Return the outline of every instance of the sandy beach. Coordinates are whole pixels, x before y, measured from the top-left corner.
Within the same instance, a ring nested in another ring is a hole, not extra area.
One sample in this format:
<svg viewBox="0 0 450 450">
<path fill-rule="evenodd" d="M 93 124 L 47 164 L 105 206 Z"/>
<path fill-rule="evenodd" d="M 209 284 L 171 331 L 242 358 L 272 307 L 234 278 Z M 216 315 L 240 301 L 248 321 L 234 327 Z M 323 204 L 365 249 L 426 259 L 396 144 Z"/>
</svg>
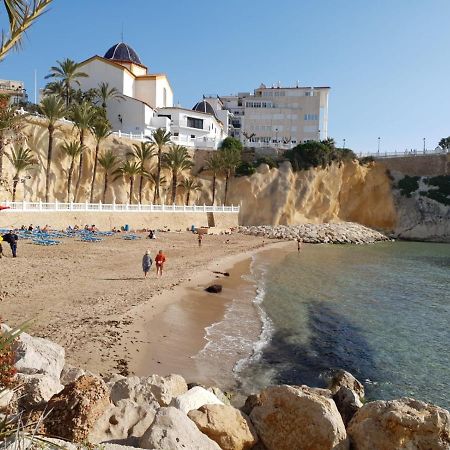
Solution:
<svg viewBox="0 0 450 450">
<path fill-rule="evenodd" d="M 202 248 L 198 247 L 196 235 L 184 233 L 159 233 L 156 241 L 144 239 L 133 241 L 123 240 L 121 235 L 106 238 L 100 243 L 86 243 L 73 239 L 65 239 L 59 246 L 41 247 L 24 240 L 19 241 L 18 258 L 11 258 L 8 246 L 3 247 L 7 257 L 0 260 L 2 269 L 0 295 L 0 313 L 4 321 L 13 326 L 30 319 L 29 332 L 56 341 L 65 348 L 68 363 L 102 374 L 121 371 L 139 375 L 180 373 L 189 380 L 206 381 L 212 374 L 193 357 L 206 345 L 205 328 L 221 320 L 227 304 L 238 291 L 252 292 L 252 286 L 240 276 L 248 272 L 251 253 L 281 243 L 263 246 L 263 238 L 238 234 L 228 235 L 209 235 L 204 238 Z M 153 257 L 162 248 L 167 257 L 164 275 L 158 280 L 153 267 L 148 279 L 142 279 L 141 258 L 148 247 Z M 222 294 L 207 294 L 203 289 L 216 279 L 225 286 Z M 230 278 L 213 272 L 230 272 Z"/>
</svg>

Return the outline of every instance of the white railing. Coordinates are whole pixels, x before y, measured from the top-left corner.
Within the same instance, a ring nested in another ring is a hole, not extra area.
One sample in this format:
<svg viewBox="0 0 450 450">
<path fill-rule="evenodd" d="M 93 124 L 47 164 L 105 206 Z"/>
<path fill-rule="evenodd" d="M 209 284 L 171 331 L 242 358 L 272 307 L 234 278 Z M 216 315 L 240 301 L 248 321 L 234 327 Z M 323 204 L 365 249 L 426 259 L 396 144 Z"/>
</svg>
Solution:
<svg viewBox="0 0 450 450">
<path fill-rule="evenodd" d="M 376 159 L 388 158 L 403 157 L 429 156 L 432 155 L 442 155 L 447 154 L 447 150 L 439 147 L 435 149 L 424 149 L 420 150 L 414 149 L 408 149 L 403 151 L 385 152 L 382 151 L 378 152 L 370 152 L 372 153 L 367 152 L 358 154 L 359 157 L 372 157 Z"/>
<path fill-rule="evenodd" d="M 185 212 L 194 213 L 203 213 L 207 212 L 218 213 L 239 213 L 239 206 L 211 205 L 195 205 L 135 204 L 118 204 L 114 203 L 110 204 L 94 203 L 64 203 L 55 201 L 50 203 L 40 202 L 26 202 L 28 201 L 17 202 L 3 201 L 0 205 L 8 207 L 0 212 L 0 214 L 17 211 L 26 212 L 68 212 L 72 211 L 83 212 L 133 212 L 150 213 L 154 212 L 173 213 L 181 213 Z"/>
</svg>

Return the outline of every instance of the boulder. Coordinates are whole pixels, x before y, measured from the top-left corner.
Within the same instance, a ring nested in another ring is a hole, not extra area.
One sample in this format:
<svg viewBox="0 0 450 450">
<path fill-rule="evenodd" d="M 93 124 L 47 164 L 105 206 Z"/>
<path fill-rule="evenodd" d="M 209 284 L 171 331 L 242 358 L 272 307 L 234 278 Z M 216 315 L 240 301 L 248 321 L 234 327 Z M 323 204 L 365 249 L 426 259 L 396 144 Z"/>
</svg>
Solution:
<svg viewBox="0 0 450 450">
<path fill-rule="evenodd" d="M 15 391 L 7 388 L 0 388 L 0 412 L 5 412 L 8 408 L 15 398 Z"/>
<path fill-rule="evenodd" d="M 358 395 L 352 390 L 347 387 L 343 386 L 332 396 L 334 401 L 346 427 L 354 415 L 363 405 Z"/>
<path fill-rule="evenodd" d="M 86 371 L 80 368 L 71 365 L 66 363 L 63 368 L 60 378 L 61 383 L 65 386 L 75 381 L 80 377 L 86 374 Z"/>
<path fill-rule="evenodd" d="M 219 388 L 214 386 L 212 387 L 207 388 L 208 391 L 213 393 L 220 401 L 226 405 L 231 405 L 230 398 L 231 398 L 231 394 L 223 391 Z"/>
<path fill-rule="evenodd" d="M 365 395 L 364 386 L 350 373 L 344 370 L 336 370 L 329 375 L 328 380 L 328 384 L 327 388 L 334 394 L 342 387 L 348 388 L 355 392 L 360 398 L 362 400 Z"/>
<path fill-rule="evenodd" d="M 40 405 L 50 400 L 52 396 L 62 391 L 64 386 L 60 384 L 59 380 L 47 374 L 37 373 L 39 374 L 26 374 L 18 373 L 16 379 L 19 386 L 19 405 L 25 408 Z"/>
<path fill-rule="evenodd" d="M 250 415 L 255 406 L 260 406 L 261 404 L 261 399 L 259 394 L 252 394 L 247 397 L 247 398 L 244 405 L 241 409 L 245 414 Z"/>
<path fill-rule="evenodd" d="M 157 402 L 150 404 L 138 404 L 128 399 L 119 400 L 116 405 L 110 405 L 93 426 L 89 434 L 89 442 L 94 443 L 100 443 L 110 441 L 125 443 L 134 446 L 138 444 L 138 439 L 142 436 L 152 423 L 159 405 Z"/>
<path fill-rule="evenodd" d="M 282 385 L 267 388 L 262 391 L 259 397 L 260 405 L 256 405 L 251 412 L 250 417 L 260 438 L 268 450 L 332 450 L 341 450 L 348 449 L 348 441 L 345 428 L 342 419 L 332 398 L 330 391 L 322 389 L 316 389 L 305 386 L 294 386 Z"/>
<path fill-rule="evenodd" d="M 219 444 L 222 450 L 245 450 L 250 449 L 257 443 L 258 438 L 253 426 L 248 417 L 234 407 L 227 405 L 204 405 L 197 410 L 193 410 L 188 413 L 188 417 L 196 424 L 200 431 Z"/>
<path fill-rule="evenodd" d="M 171 374 L 164 377 L 157 375 L 153 375 L 145 380 L 145 383 L 150 386 L 150 389 L 152 393 L 161 406 L 167 406 L 171 403 L 172 399 L 186 393 L 188 390 L 187 384 L 185 380 L 181 375 Z"/>
<path fill-rule="evenodd" d="M 218 284 L 214 284 L 206 288 L 205 291 L 209 292 L 210 293 L 218 293 L 222 292 L 222 285 Z"/>
<path fill-rule="evenodd" d="M 224 405 L 214 394 L 203 388 L 199 386 L 196 386 L 185 393 L 173 399 L 170 406 L 173 406 L 181 411 L 186 414 L 190 411 L 197 409 L 204 405 L 209 404 L 215 404 Z"/>
<path fill-rule="evenodd" d="M 73 442 L 85 442 L 94 425 L 110 405 L 109 396 L 109 390 L 105 383 L 99 378 L 85 375 L 80 377 L 74 382 L 68 385 L 58 394 L 52 397 L 46 406 L 49 412 L 44 421 L 45 427 L 48 434 L 66 439 Z"/>
<path fill-rule="evenodd" d="M 26 333 L 21 333 L 18 338 L 14 341 L 13 348 L 16 354 L 16 360 L 15 365 L 17 372 L 27 374 L 47 374 L 59 381 L 65 362 L 65 350 L 59 345 L 46 339 L 37 337 L 33 337 Z"/>
<path fill-rule="evenodd" d="M 147 449 L 158 450 L 220 450 L 219 445 L 202 433 L 197 427 L 184 413 L 173 407 L 162 407 L 157 413 L 153 423 L 139 441 L 139 447 Z"/>
<path fill-rule="evenodd" d="M 111 401 L 116 404 L 120 401 L 125 399 L 129 399 L 134 401 L 136 396 L 136 388 L 141 382 L 140 378 L 136 376 L 129 376 L 127 377 L 120 377 L 117 381 L 109 383 L 111 391 L 110 396 Z M 150 399 L 152 402 L 153 398 Z"/>
<path fill-rule="evenodd" d="M 354 450 L 399 450 L 403 449 L 408 450 L 439 450 L 450 449 L 450 413 L 442 408 L 409 398 L 402 398 L 397 400 L 387 401 L 377 401 L 366 404 L 355 414 L 347 429 Z"/>
</svg>

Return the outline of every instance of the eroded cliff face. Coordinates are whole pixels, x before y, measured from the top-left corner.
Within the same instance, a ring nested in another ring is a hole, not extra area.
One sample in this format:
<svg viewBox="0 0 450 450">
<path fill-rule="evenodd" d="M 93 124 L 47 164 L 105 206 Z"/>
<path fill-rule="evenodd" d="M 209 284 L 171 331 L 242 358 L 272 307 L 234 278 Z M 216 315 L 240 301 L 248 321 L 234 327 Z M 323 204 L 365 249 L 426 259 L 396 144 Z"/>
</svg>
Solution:
<svg viewBox="0 0 450 450">
<path fill-rule="evenodd" d="M 340 165 L 334 164 L 324 169 L 319 168 L 294 173 L 289 163 L 282 164 L 279 169 L 271 169 L 266 165 L 261 165 L 256 173 L 249 177 L 240 177 L 232 180 L 229 191 L 229 202 L 241 205 L 240 223 L 244 225 L 256 225 L 260 224 L 275 225 L 281 224 L 285 225 L 339 221 L 354 221 L 377 229 L 392 230 L 396 227 L 397 217 L 391 186 L 391 182 L 384 168 L 376 164 L 362 166 L 355 162 L 351 162 Z"/>
</svg>

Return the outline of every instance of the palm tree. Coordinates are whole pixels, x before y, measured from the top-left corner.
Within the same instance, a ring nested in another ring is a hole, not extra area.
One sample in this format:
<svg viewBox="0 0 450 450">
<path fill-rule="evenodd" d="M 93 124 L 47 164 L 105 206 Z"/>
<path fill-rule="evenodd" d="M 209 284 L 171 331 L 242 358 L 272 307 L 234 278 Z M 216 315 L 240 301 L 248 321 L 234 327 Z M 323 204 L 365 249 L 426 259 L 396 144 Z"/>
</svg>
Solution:
<svg viewBox="0 0 450 450">
<path fill-rule="evenodd" d="M 38 163 L 34 157 L 31 149 L 25 149 L 24 147 L 20 147 L 16 150 L 17 149 L 13 149 L 9 155 L 7 152 L 7 156 L 12 165 L 15 170 L 15 174 L 13 180 L 12 201 L 15 202 L 16 193 L 17 185 L 19 182 L 21 173 L 28 170 Z"/>
<path fill-rule="evenodd" d="M 158 156 L 156 177 L 156 181 L 155 186 L 153 204 L 160 200 L 160 183 L 161 177 L 162 155 L 165 146 L 170 143 L 171 133 L 164 130 L 165 129 L 160 128 L 153 133 L 152 138 L 152 142 L 158 150 Z"/>
<path fill-rule="evenodd" d="M 53 137 L 56 122 L 63 117 L 66 112 L 66 109 L 62 99 L 58 98 L 54 95 L 50 95 L 43 98 L 39 107 L 39 112 L 44 116 L 47 121 L 48 137 L 47 163 L 46 170 L 45 198 L 45 202 L 49 202 L 49 189 L 53 147 Z"/>
<path fill-rule="evenodd" d="M 96 177 L 97 172 L 98 158 L 100 147 L 101 142 L 109 136 L 110 136 L 112 132 L 111 127 L 108 121 L 102 119 L 95 122 L 91 129 L 93 135 L 96 141 L 96 146 L 95 150 L 94 163 L 92 178 L 90 196 L 90 202 L 93 203 L 94 188 Z"/>
<path fill-rule="evenodd" d="M 149 142 L 142 142 L 139 144 L 133 144 L 133 152 L 128 152 L 127 156 L 135 159 L 139 162 L 141 170 L 139 184 L 139 203 L 142 204 L 142 194 L 144 178 L 148 172 L 147 173 L 146 163 L 152 159 L 156 155 L 153 149 L 153 144 Z"/>
<path fill-rule="evenodd" d="M 211 173 L 213 178 L 212 183 L 212 205 L 214 205 L 215 199 L 216 189 L 216 185 L 217 177 L 223 172 L 224 166 L 222 155 L 220 152 L 215 152 L 209 156 L 206 160 L 206 164 L 204 170 Z"/>
<path fill-rule="evenodd" d="M 225 176 L 225 184 L 224 203 L 226 206 L 227 202 L 228 186 L 230 177 L 233 175 L 236 168 L 241 162 L 241 154 L 237 149 L 233 148 L 227 148 L 220 150 L 223 161 L 223 168 Z"/>
<path fill-rule="evenodd" d="M 18 137 L 21 128 L 22 128 L 24 116 L 18 115 L 15 107 L 4 105 L 0 105 L 0 180 L 3 176 L 3 157 L 5 150 L 6 145 L 9 144 Z"/>
<path fill-rule="evenodd" d="M 75 166 L 75 161 L 78 156 L 82 154 L 83 150 L 83 146 L 79 142 L 75 141 L 69 142 L 65 140 L 61 148 L 64 153 L 70 158 L 70 165 L 67 172 L 68 173 L 67 188 L 67 202 L 71 202 L 70 198 L 72 182 L 73 174 Z"/>
<path fill-rule="evenodd" d="M 194 192 L 199 191 L 202 189 L 202 185 L 200 184 L 196 178 L 190 178 L 188 177 L 183 180 L 181 185 L 184 189 L 186 196 L 186 200 L 184 204 L 189 205 L 190 196 L 191 192 Z"/>
<path fill-rule="evenodd" d="M 157 177 L 157 172 L 152 172 L 150 173 L 146 173 L 145 176 L 153 187 L 155 189 Z M 162 176 L 161 176 L 159 182 L 160 180 L 160 187 L 162 187 L 166 185 L 167 184 L 167 180 L 166 177 Z"/>
<path fill-rule="evenodd" d="M 66 104 L 66 107 L 69 107 L 71 103 L 71 92 L 73 84 L 80 85 L 80 83 L 77 78 L 88 77 L 86 73 L 79 71 L 80 67 L 80 64 L 67 58 L 62 61 L 57 61 L 58 66 L 52 66 L 50 70 L 50 74 L 45 77 L 46 79 L 53 78 L 57 80 L 61 80 L 63 84 L 64 88 L 64 96 Z"/>
<path fill-rule="evenodd" d="M 172 175 L 172 186 L 171 201 L 173 205 L 175 202 L 177 192 L 178 180 L 179 175 L 184 171 L 190 169 L 193 165 L 193 163 L 186 147 L 178 145 L 172 145 L 167 153 L 165 153 L 163 159 L 163 163 L 164 167 L 170 170 Z"/>
<path fill-rule="evenodd" d="M 135 177 L 141 173 L 141 168 L 139 162 L 127 160 L 113 173 L 117 175 L 116 176 L 115 180 L 121 177 L 127 177 L 130 184 L 129 197 L 129 203 L 132 204 L 132 196 L 135 178 Z"/>
<path fill-rule="evenodd" d="M 30 2 L 23 0 L 4 0 L 3 2 L 8 18 L 9 24 L 9 28 L 8 32 L 2 30 L 1 34 L 0 49 L 0 61 L 6 56 L 7 52 L 14 48 L 20 47 L 21 39 L 23 35 L 40 15 L 44 12 L 45 8 L 50 4 L 52 0 L 37 0 Z"/>
<path fill-rule="evenodd" d="M 450 135 L 449 137 L 443 138 L 440 140 L 438 145 L 443 149 L 446 150 L 450 149 Z"/>
<path fill-rule="evenodd" d="M 78 129 L 80 134 L 80 144 L 82 148 L 82 151 L 80 155 L 79 164 L 78 177 L 75 189 L 75 198 L 77 198 L 82 177 L 83 165 L 83 155 L 85 148 L 84 143 L 85 133 L 91 129 L 95 122 L 97 118 L 97 110 L 90 103 L 86 102 L 82 102 L 81 104 L 74 105 L 71 112 L 71 118 L 75 125 Z"/>
<path fill-rule="evenodd" d="M 111 99 L 119 101 L 126 99 L 115 87 L 109 87 L 109 84 L 106 82 L 102 82 L 97 86 L 99 86 L 96 90 L 96 95 L 101 104 L 102 109 L 106 111 L 107 105 L 107 101 Z"/>
<path fill-rule="evenodd" d="M 102 203 L 106 203 L 106 194 L 108 186 L 109 178 L 109 173 L 113 172 L 119 162 L 118 156 L 110 149 L 101 155 L 98 159 L 98 164 L 103 168 L 104 172 L 104 186 L 102 198 Z"/>
</svg>

